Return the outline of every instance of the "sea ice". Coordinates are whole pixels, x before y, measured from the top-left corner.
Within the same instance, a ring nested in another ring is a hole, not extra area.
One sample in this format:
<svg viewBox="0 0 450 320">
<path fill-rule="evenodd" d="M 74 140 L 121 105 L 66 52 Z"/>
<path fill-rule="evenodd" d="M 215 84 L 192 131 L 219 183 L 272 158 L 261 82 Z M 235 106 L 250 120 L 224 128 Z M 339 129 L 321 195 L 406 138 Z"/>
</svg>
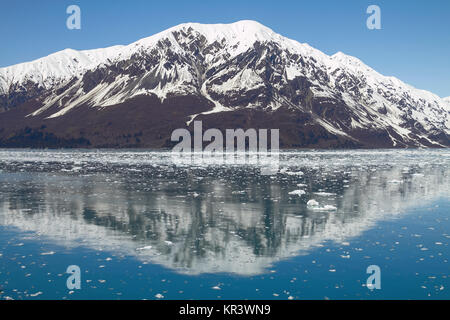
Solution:
<svg viewBox="0 0 450 320">
<path fill-rule="evenodd" d="M 306 193 L 304 190 L 295 190 L 290 192 L 289 191 L 289 195 L 296 195 L 300 196 Z"/>
<path fill-rule="evenodd" d="M 307 204 L 308 207 L 315 207 L 319 206 L 319 204 L 316 200 L 312 199 L 308 201 Z"/>
</svg>

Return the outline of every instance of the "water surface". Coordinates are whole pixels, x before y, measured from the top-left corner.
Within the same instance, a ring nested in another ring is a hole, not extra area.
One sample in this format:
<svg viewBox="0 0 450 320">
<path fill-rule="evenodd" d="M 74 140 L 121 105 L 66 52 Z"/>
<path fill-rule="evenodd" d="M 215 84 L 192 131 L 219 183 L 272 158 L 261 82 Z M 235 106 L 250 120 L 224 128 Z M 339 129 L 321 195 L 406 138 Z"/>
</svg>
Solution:
<svg viewBox="0 0 450 320">
<path fill-rule="evenodd" d="M 123 151 L 64 150 L 56 151 L 20 150 L 0 150 L 0 295 L 4 299 L 339 299 L 449 299 L 450 179 L 450 152 L 446 150 L 309 151 L 284 151 L 280 154 L 277 169 L 272 175 L 262 174 L 259 164 L 231 164 L 206 161 L 175 162 L 169 152 L 129 150 Z M 82 290 L 69 290 L 66 286 L 66 267 L 77 264 L 82 272 Z M 377 264 L 381 270 L 381 289 L 371 291 L 366 286 L 366 268 Z"/>
</svg>

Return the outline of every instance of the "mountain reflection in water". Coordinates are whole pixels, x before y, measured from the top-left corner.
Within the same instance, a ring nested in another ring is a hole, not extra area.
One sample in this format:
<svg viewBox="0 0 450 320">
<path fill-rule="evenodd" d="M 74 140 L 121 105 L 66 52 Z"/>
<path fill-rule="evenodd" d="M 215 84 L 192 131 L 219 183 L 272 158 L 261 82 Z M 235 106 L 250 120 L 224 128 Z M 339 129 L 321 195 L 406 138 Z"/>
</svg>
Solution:
<svg viewBox="0 0 450 320">
<path fill-rule="evenodd" d="M 219 165 L 197 162 L 193 164 L 178 164 L 171 161 L 170 153 L 146 151 L 48 151 L 0 150 L 0 225 L 12 226 L 46 236 L 57 243 L 69 247 L 85 246 L 97 250 L 109 250 L 119 254 L 135 256 L 142 261 L 160 264 L 181 273 L 192 274 L 228 272 L 244 275 L 261 274 L 276 261 L 293 256 L 304 255 L 325 241 L 344 242 L 374 227 L 377 222 L 399 216 L 407 210 L 443 197 L 449 199 L 449 150 L 316 151 L 293 152 L 284 150 L 280 155 L 278 173 L 271 176 L 261 175 L 258 167 L 251 165 Z"/>
</svg>

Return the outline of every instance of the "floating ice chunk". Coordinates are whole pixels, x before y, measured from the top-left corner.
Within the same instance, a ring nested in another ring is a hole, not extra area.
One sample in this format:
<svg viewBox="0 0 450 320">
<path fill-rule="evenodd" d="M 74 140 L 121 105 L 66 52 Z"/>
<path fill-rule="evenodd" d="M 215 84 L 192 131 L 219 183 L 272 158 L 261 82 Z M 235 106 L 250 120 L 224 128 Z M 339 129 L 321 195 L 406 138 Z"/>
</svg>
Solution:
<svg viewBox="0 0 450 320">
<path fill-rule="evenodd" d="M 222 289 L 218 286 L 220 285 L 217 285 L 211 288 L 214 290 L 220 290 Z"/>
<path fill-rule="evenodd" d="M 171 245 L 173 245 L 173 242 L 169 241 L 165 240 L 167 241 L 164 241 L 166 244 L 170 246 Z"/>
<path fill-rule="evenodd" d="M 298 175 L 300 176 L 304 174 L 304 173 L 300 171 L 296 172 L 289 171 L 285 172 L 286 174 L 291 175 Z"/>
<path fill-rule="evenodd" d="M 159 299 L 163 299 L 165 297 L 161 294 L 159 293 L 155 295 L 155 298 Z"/>
<path fill-rule="evenodd" d="M 56 253 L 53 251 L 48 251 L 50 252 L 44 252 L 40 254 L 42 255 L 52 255 Z"/>
<path fill-rule="evenodd" d="M 308 207 L 318 207 L 319 205 L 319 204 L 316 200 L 312 199 L 308 201 L 307 204 Z"/>
<path fill-rule="evenodd" d="M 334 211 L 338 209 L 335 206 L 331 205 L 326 205 L 322 207 L 320 207 L 318 202 L 316 200 L 312 199 L 308 201 L 307 204 L 308 207 L 314 210 L 321 211 Z"/>
<path fill-rule="evenodd" d="M 289 195 L 296 195 L 300 196 L 306 193 L 304 190 L 295 190 L 290 192 L 289 191 Z"/>
<path fill-rule="evenodd" d="M 321 196 L 331 196 L 336 195 L 336 193 L 324 192 L 314 192 L 314 194 Z"/>
<path fill-rule="evenodd" d="M 137 251 L 146 250 L 148 250 L 152 248 L 152 246 L 143 246 L 145 247 L 136 248 Z"/>
<path fill-rule="evenodd" d="M 311 209 L 318 211 L 335 211 L 338 209 L 335 206 L 331 205 L 326 205 L 322 207 L 314 207 Z"/>
<path fill-rule="evenodd" d="M 43 294 L 44 293 L 40 291 L 33 294 L 30 294 L 31 297 L 35 297 Z"/>
</svg>

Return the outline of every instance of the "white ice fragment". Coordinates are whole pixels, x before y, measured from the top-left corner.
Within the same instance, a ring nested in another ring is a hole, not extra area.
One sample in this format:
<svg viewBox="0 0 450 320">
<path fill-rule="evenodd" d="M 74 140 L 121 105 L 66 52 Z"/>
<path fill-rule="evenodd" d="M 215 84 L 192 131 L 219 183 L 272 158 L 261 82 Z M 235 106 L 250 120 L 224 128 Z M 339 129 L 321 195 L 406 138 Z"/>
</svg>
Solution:
<svg viewBox="0 0 450 320">
<path fill-rule="evenodd" d="M 322 192 L 314 192 L 314 194 L 321 196 L 331 196 L 336 195 L 336 193 Z"/>
<path fill-rule="evenodd" d="M 143 246 L 145 247 L 136 248 L 137 251 L 146 250 L 148 250 L 152 248 L 152 246 Z"/>
<path fill-rule="evenodd" d="M 323 210 L 332 211 L 334 211 L 338 209 L 334 206 L 330 205 L 325 205 L 323 208 Z"/>
<path fill-rule="evenodd" d="M 289 192 L 289 195 L 296 195 L 300 196 L 306 193 L 304 190 L 299 190 L 301 189 L 297 190 L 296 190 Z"/>
<path fill-rule="evenodd" d="M 316 200 L 312 199 L 308 201 L 307 204 L 308 207 L 315 207 L 319 206 L 319 204 Z"/>
<path fill-rule="evenodd" d="M 286 171 L 285 173 L 288 175 L 296 175 L 300 176 L 304 174 L 302 171 L 295 172 L 291 171 Z"/>
<path fill-rule="evenodd" d="M 43 294 L 44 293 L 40 291 L 33 294 L 30 294 L 31 297 L 35 297 Z"/>
<path fill-rule="evenodd" d="M 56 253 L 53 251 L 48 251 L 50 252 L 44 252 L 40 254 L 42 255 L 52 255 Z"/>
</svg>

